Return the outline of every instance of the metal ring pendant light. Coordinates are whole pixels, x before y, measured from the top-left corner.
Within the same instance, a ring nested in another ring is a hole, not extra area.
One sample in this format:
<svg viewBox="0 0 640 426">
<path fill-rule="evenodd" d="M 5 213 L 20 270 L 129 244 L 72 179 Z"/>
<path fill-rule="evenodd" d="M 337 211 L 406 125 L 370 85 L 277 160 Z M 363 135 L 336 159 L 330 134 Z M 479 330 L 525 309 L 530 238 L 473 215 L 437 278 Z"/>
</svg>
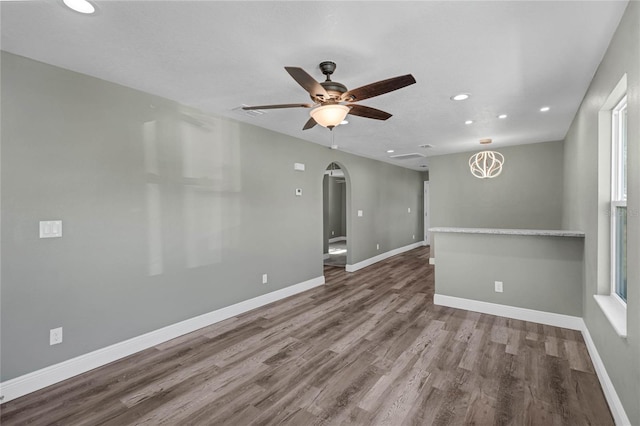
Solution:
<svg viewBox="0 0 640 426">
<path fill-rule="evenodd" d="M 497 177 L 502 171 L 502 166 L 504 162 L 504 156 L 498 152 L 494 151 L 481 151 L 470 157 L 469 161 L 470 171 L 475 177 L 483 179 Z"/>
</svg>

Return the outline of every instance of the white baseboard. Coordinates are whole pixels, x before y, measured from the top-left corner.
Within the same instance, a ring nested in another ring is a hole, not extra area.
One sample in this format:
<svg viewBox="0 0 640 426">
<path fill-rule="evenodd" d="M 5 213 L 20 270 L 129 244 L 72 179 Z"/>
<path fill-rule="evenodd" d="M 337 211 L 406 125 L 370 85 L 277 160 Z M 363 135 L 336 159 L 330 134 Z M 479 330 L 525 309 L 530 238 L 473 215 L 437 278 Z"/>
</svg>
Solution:
<svg viewBox="0 0 640 426">
<path fill-rule="evenodd" d="M 444 295 L 438 294 L 434 294 L 434 304 L 483 313 L 532 322 L 576 330 L 582 330 L 584 323 L 581 317 L 572 316 L 517 307 L 486 302 Z"/>
<path fill-rule="evenodd" d="M 583 319 L 579 317 L 565 315 L 485 302 L 438 294 L 434 294 L 434 304 L 511 318 L 571 329 L 581 331 L 587 348 L 603 390 L 604 394 L 617 426 L 632 426 L 617 393 Z"/>
<path fill-rule="evenodd" d="M 631 426 L 631 423 L 625 411 L 621 401 L 609 376 L 602 360 L 593 341 L 586 325 L 583 320 L 582 334 L 588 351 L 594 365 L 595 370 L 603 389 L 604 394 L 617 426 Z"/>
<path fill-rule="evenodd" d="M 153 331 L 65 361 L 1 383 L 0 388 L 1 402 L 3 403 L 75 376 L 151 347 L 218 322 L 324 284 L 325 280 L 324 275 L 250 299 L 192 318 Z"/>
<path fill-rule="evenodd" d="M 330 243 L 342 241 L 347 241 L 347 237 L 345 236 L 341 236 L 339 237 L 335 237 L 328 240 L 329 242 Z"/>
<path fill-rule="evenodd" d="M 421 241 L 416 243 L 415 243 L 402 247 L 386 252 L 368 259 L 362 261 L 352 265 L 347 264 L 344 269 L 348 272 L 354 272 L 358 270 L 371 265 L 378 262 L 401 253 L 423 246 L 423 242 Z"/>
</svg>

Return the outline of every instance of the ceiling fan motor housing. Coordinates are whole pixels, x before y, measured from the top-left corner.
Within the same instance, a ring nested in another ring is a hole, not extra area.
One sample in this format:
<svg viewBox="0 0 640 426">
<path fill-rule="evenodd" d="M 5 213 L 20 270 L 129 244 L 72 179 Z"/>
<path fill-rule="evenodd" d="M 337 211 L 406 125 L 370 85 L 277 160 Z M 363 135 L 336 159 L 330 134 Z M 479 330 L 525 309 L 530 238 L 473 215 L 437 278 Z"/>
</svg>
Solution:
<svg viewBox="0 0 640 426">
<path fill-rule="evenodd" d="M 341 83 L 329 80 L 329 81 L 320 82 L 324 89 L 326 90 L 333 100 L 338 100 L 342 94 L 347 91 L 347 87 Z"/>
<path fill-rule="evenodd" d="M 319 64 L 319 67 L 322 73 L 326 76 L 326 80 L 324 82 L 320 82 L 320 85 L 327 91 L 330 96 L 330 99 L 324 99 L 324 97 L 317 97 L 320 99 L 316 99 L 316 97 L 312 96 L 313 101 L 317 100 L 321 102 L 332 101 L 338 101 L 343 93 L 347 92 L 347 87 L 339 82 L 332 81 L 330 77 L 336 69 L 336 65 L 335 62 L 329 61 L 324 61 Z"/>
</svg>

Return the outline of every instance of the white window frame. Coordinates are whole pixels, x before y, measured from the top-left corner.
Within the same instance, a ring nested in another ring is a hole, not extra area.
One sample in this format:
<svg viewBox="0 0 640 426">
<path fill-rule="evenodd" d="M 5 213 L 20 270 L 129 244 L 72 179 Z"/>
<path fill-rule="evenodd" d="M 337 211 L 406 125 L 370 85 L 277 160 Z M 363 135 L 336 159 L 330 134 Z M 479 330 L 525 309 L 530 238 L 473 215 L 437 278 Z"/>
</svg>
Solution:
<svg viewBox="0 0 640 426">
<path fill-rule="evenodd" d="M 610 220 L 610 240 L 611 261 L 610 265 L 611 279 L 611 296 L 626 309 L 626 301 L 620 297 L 616 290 L 616 284 L 618 279 L 616 266 L 619 254 L 617 248 L 618 247 L 616 223 L 617 219 L 617 207 L 627 207 L 626 186 L 625 176 L 623 172 L 626 168 L 626 159 L 623 152 L 623 143 L 626 144 L 627 130 L 625 119 L 623 128 L 623 122 L 620 118 L 627 110 L 627 97 L 625 94 L 611 111 L 611 121 L 612 125 L 611 142 L 611 185 Z"/>
<path fill-rule="evenodd" d="M 598 206 L 603 208 L 602 214 L 598 214 L 597 239 L 597 292 L 593 297 L 614 330 L 620 338 L 627 339 L 627 306 L 615 293 L 615 283 L 612 272 L 613 260 L 611 249 L 615 240 L 612 236 L 612 221 L 614 217 L 615 207 L 612 203 L 614 186 L 613 177 L 619 181 L 620 175 L 613 174 L 611 168 L 615 167 L 616 172 L 620 169 L 618 165 L 614 166 L 614 154 L 613 149 L 614 131 L 619 132 L 613 128 L 614 116 L 613 112 L 627 94 L 627 75 L 624 74 L 607 97 L 598 113 L 598 181 L 597 194 Z"/>
</svg>

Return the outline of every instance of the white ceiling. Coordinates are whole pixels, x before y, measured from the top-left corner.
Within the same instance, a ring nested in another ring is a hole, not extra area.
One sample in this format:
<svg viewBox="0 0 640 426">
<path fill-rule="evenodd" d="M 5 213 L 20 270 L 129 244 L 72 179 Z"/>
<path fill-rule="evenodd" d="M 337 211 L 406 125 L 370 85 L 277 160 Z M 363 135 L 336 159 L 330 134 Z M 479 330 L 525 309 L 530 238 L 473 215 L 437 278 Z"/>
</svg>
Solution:
<svg viewBox="0 0 640 426">
<path fill-rule="evenodd" d="M 333 142 L 346 151 L 415 169 L 426 163 L 425 159 L 399 161 L 390 159 L 386 149 L 396 149 L 393 155 L 417 152 L 430 156 L 478 149 L 479 138 L 493 137 L 495 147 L 563 139 L 628 2 L 624 1 L 442 1 L 408 2 L 260 1 L 256 2 L 184 1 L 94 1 L 99 13 L 88 17 L 64 8 L 61 0 L 42 1 L 5 1 L 1 3 L 1 49 L 178 101 L 204 110 L 328 146 Z M 251 117 L 236 109 L 243 105 L 309 102 L 308 94 L 284 71 L 284 66 L 300 66 L 321 82 L 318 64 L 326 59 L 338 63 L 333 79 L 351 88 L 410 72 L 418 83 L 361 103 L 394 114 L 387 122 L 349 116 L 350 123 L 330 131 L 319 126 L 307 131 L 301 130 L 308 117 L 308 109 L 270 110 L 260 117 Z M 473 94 L 468 101 L 454 102 L 448 99 L 461 91 Z M 538 112 L 541 106 L 550 106 L 550 112 Z M 433 149 L 418 148 L 423 144 L 433 144 Z M 506 120 L 496 118 L 501 113 L 509 114 Z"/>
</svg>

